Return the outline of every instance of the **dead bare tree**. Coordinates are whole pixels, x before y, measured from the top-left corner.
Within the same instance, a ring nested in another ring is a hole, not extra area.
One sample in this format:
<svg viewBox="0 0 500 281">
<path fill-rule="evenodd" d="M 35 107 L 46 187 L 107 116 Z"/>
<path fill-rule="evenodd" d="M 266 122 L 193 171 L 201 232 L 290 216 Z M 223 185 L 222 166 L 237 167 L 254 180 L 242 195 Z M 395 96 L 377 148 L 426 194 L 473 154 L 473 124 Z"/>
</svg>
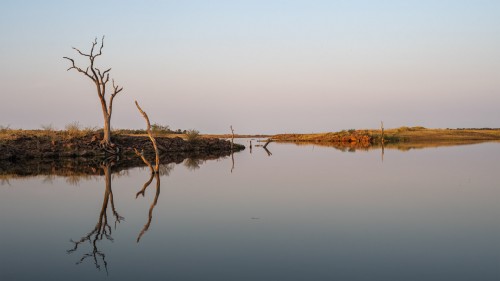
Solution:
<svg viewBox="0 0 500 281">
<path fill-rule="evenodd" d="M 381 141 L 382 145 L 383 145 L 385 141 L 384 138 L 384 125 L 382 120 L 381 122 Z"/>
<path fill-rule="evenodd" d="M 231 151 L 233 151 L 234 145 L 234 130 L 231 124 L 230 129 L 232 134 L 231 143 Z"/>
<path fill-rule="evenodd" d="M 113 143 L 111 141 L 111 119 L 113 107 L 113 101 L 117 94 L 121 92 L 124 89 L 115 84 L 114 79 L 112 79 L 112 92 L 108 100 L 106 99 L 107 89 L 107 84 L 110 79 L 110 74 L 111 68 L 101 71 L 95 64 L 96 58 L 102 55 L 102 50 L 104 46 L 104 37 L 103 35 L 98 51 L 95 49 L 98 44 L 97 37 L 92 44 L 90 53 L 85 53 L 74 47 L 72 48 L 81 55 L 88 58 L 90 63 L 85 70 L 77 66 L 72 58 L 67 57 L 63 57 L 71 62 L 71 66 L 66 70 L 74 69 L 92 80 L 96 87 L 97 92 L 101 105 L 104 121 L 104 134 L 102 144 L 105 148 L 114 147 Z"/>
</svg>

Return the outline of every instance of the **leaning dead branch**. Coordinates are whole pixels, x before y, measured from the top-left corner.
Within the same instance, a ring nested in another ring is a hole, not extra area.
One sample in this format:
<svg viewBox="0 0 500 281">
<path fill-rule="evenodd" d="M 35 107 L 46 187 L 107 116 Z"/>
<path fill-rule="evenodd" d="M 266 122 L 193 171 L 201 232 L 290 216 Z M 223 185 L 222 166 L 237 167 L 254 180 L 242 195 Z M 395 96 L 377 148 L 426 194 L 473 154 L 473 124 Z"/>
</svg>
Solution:
<svg viewBox="0 0 500 281">
<path fill-rule="evenodd" d="M 137 107 L 139 111 L 143 116 L 146 121 L 147 126 L 147 130 L 146 128 L 149 137 L 153 145 L 155 152 L 156 156 L 155 161 L 155 167 L 154 169 L 155 173 L 158 173 L 159 169 L 159 153 L 157 144 L 156 140 L 153 135 L 151 130 L 151 126 L 147 113 L 142 110 L 137 101 L 135 101 L 136 107 Z M 143 158 L 143 162 L 145 160 L 144 157 L 140 157 Z"/>
</svg>

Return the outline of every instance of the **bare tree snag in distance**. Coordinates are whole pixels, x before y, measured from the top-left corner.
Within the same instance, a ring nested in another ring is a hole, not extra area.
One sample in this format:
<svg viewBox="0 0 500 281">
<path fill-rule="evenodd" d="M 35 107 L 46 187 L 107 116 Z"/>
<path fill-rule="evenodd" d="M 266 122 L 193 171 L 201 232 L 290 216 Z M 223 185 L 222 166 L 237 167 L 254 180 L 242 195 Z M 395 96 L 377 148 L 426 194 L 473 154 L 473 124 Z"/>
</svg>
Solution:
<svg viewBox="0 0 500 281">
<path fill-rule="evenodd" d="M 97 52 L 96 47 L 99 44 L 96 37 L 93 43 L 89 54 L 85 53 L 74 47 L 72 48 L 80 55 L 88 58 L 90 63 L 85 70 L 77 66 L 72 58 L 67 57 L 63 57 L 71 62 L 71 66 L 66 70 L 74 69 L 89 78 L 95 84 L 98 96 L 100 100 L 104 121 L 104 134 L 102 142 L 103 146 L 109 146 L 113 147 L 111 140 L 111 119 L 114 99 L 117 94 L 121 92 L 124 89 L 115 84 L 114 79 L 112 79 L 112 91 L 108 100 L 106 99 L 107 89 L 107 84 L 110 79 L 109 73 L 111 68 L 106 69 L 103 71 L 99 68 L 95 66 L 95 62 L 96 58 L 102 55 L 102 50 L 104 46 L 104 35 L 101 40 L 101 44 Z"/>
<path fill-rule="evenodd" d="M 156 156 L 155 161 L 156 162 L 155 165 L 154 172 L 157 173 L 158 173 L 159 169 L 159 153 L 157 145 L 156 140 L 153 136 L 149 119 L 147 113 L 142 110 L 137 101 L 135 101 L 136 107 L 137 107 L 139 111 L 143 116 L 146 121 L 147 126 L 147 130 L 146 128 L 149 137 L 153 145 L 155 152 Z M 145 158 L 144 158 L 141 153 L 141 159 L 142 157 L 144 162 Z M 147 163 L 149 162 L 145 161 L 147 165 Z"/>
<path fill-rule="evenodd" d="M 234 130 L 232 126 L 232 124 L 230 127 L 232 135 L 231 144 L 231 151 L 233 151 L 234 145 Z"/>
<path fill-rule="evenodd" d="M 382 120 L 381 123 L 381 142 L 383 145 L 385 141 L 384 138 L 384 125 Z"/>
</svg>

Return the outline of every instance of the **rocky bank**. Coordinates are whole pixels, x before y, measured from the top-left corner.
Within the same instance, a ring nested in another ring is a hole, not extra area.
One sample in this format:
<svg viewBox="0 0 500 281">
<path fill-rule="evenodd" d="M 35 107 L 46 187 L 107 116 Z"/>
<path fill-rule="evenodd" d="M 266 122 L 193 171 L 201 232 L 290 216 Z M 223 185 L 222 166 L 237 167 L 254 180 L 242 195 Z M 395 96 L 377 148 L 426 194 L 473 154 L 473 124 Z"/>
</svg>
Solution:
<svg viewBox="0 0 500 281">
<path fill-rule="evenodd" d="M 32 134 L 25 134 L 21 135 L 14 135 L 6 139 L 0 140 L 0 161 L 16 161 L 34 159 L 46 160 L 64 158 L 94 158 L 99 159 L 108 157 L 113 155 L 118 156 L 135 156 L 134 148 L 141 151 L 146 155 L 154 155 L 154 150 L 150 140 L 147 136 L 125 135 L 117 135 L 113 136 L 112 141 L 115 145 L 112 149 L 112 153 L 108 150 L 103 149 L 100 143 L 101 137 L 99 134 L 91 134 L 79 136 L 63 138 L 54 138 L 49 136 Z M 165 155 L 182 154 L 182 155 L 193 154 L 214 155 L 231 153 L 231 145 L 230 141 L 214 138 L 200 138 L 190 141 L 186 141 L 179 137 L 170 138 L 168 137 L 156 137 L 158 147 L 161 155 Z M 233 151 L 239 151 L 245 149 L 244 145 L 234 144 Z"/>
</svg>

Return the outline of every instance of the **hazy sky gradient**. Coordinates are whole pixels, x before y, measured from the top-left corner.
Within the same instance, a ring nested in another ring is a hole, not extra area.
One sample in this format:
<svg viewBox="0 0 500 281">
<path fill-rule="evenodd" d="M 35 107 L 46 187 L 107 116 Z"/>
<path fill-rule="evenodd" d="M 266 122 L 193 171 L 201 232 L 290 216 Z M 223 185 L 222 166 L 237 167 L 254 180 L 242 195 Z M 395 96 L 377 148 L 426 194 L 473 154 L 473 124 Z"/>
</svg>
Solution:
<svg viewBox="0 0 500 281">
<path fill-rule="evenodd" d="M 124 90 L 115 100 L 112 124 L 114 128 L 144 128 L 144 122 L 133 103 L 136 98 L 149 115 L 153 123 L 168 124 L 173 128 L 197 129 L 205 133 L 227 133 L 231 124 L 238 133 L 318 132 L 355 128 L 376 128 L 382 119 L 388 127 L 408 126 L 445 127 L 500 127 L 500 1 L 471 0 L 411 1 L 153 1 L 3 1 L 0 5 L 0 86 L 0 125 L 9 125 L 14 128 L 39 128 L 43 124 L 51 124 L 60 129 L 70 122 L 78 121 L 85 126 L 102 126 L 102 116 L 95 88 L 89 79 L 74 71 L 65 72 L 69 65 L 62 57 L 69 56 L 79 59 L 72 46 L 88 51 L 94 38 L 106 35 L 104 53 L 98 61 L 100 66 L 113 68 L 111 74 Z M 79 60 L 82 67 L 86 61 Z"/>
</svg>

